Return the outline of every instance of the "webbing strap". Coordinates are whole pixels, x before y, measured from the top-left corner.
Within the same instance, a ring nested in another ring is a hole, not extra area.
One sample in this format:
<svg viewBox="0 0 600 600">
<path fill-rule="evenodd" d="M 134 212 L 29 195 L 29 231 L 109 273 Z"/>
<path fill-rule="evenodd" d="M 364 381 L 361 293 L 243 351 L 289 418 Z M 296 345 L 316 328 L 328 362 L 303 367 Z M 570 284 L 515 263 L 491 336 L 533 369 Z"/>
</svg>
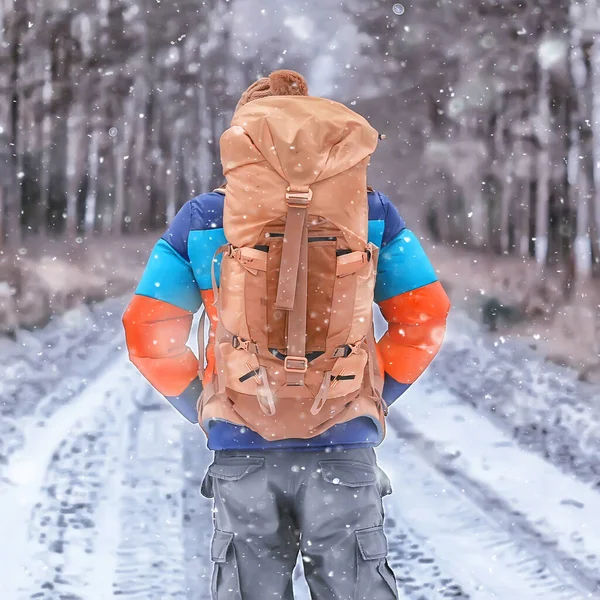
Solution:
<svg viewBox="0 0 600 600">
<path fill-rule="evenodd" d="M 284 369 L 286 373 L 286 384 L 292 386 L 303 386 L 307 367 L 306 346 L 308 268 L 308 234 L 307 213 L 312 197 L 312 191 L 309 186 L 291 186 L 287 188 L 286 201 L 288 207 L 281 258 L 276 301 L 276 308 L 287 311 L 287 356 L 284 363 Z"/>
<path fill-rule="evenodd" d="M 198 376 L 201 382 L 203 382 L 205 373 L 204 363 L 205 361 L 205 324 L 207 312 L 205 306 L 202 309 L 202 314 L 199 322 L 198 329 L 197 340 L 198 338 Z"/>
<path fill-rule="evenodd" d="M 219 294 L 219 289 L 216 282 L 215 266 L 217 262 L 217 258 L 222 254 L 229 252 L 230 244 L 226 244 L 219 247 L 214 254 L 213 259 L 211 265 L 211 280 L 214 300 L 214 304 L 216 304 L 218 300 Z"/>
<path fill-rule="evenodd" d="M 249 352 L 253 354 L 259 354 L 258 345 L 250 340 L 243 339 L 236 335 L 233 335 L 231 342 L 233 348 L 243 350 Z"/>
<path fill-rule="evenodd" d="M 246 270 L 255 275 L 260 271 L 267 271 L 267 254 L 263 251 L 248 247 L 240 247 L 236 248 L 230 247 L 230 255 L 239 262 Z"/>
<path fill-rule="evenodd" d="M 297 287 L 300 262 L 300 250 L 305 232 L 307 210 L 312 199 L 312 193 L 309 186 L 293 191 L 289 188 L 286 197 L 288 208 L 284 235 L 276 300 L 275 307 L 278 309 L 291 311 L 294 306 L 295 297 L 297 297 Z"/>
<path fill-rule="evenodd" d="M 333 354 L 333 358 L 344 358 L 352 355 L 353 354 L 357 354 L 359 349 L 364 345 L 364 338 L 356 342 L 351 344 L 347 344 L 338 347 L 334 350 Z"/>
<path fill-rule="evenodd" d="M 287 329 L 287 356 L 284 364 L 287 385 L 304 386 L 305 373 L 307 369 L 306 348 L 307 308 L 308 278 L 308 227 L 305 223 L 303 228 L 299 253 L 297 282 L 294 305 L 292 310 L 288 312 Z"/>
<path fill-rule="evenodd" d="M 377 362 L 377 358 L 376 339 L 375 341 L 373 326 L 371 326 L 365 341 L 369 355 L 368 358 L 368 365 L 370 382 L 374 392 L 379 398 L 383 406 L 385 415 L 387 416 L 388 408 L 381 395 L 381 391 L 383 388 L 384 378 L 379 368 L 379 364 L 375 369 L 375 365 Z"/>
<path fill-rule="evenodd" d="M 356 272 L 369 262 L 371 254 L 370 251 L 363 252 L 359 251 L 355 251 L 347 254 L 342 255 L 337 258 L 336 275 L 338 277 L 344 277 Z"/>
</svg>

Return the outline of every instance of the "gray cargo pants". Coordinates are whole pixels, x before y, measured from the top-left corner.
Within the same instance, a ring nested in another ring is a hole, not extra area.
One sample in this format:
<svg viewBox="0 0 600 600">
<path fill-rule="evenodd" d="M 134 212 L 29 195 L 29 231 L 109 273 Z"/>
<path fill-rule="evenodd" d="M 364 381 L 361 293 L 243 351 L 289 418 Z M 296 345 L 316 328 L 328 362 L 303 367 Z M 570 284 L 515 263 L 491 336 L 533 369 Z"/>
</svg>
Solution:
<svg viewBox="0 0 600 600">
<path fill-rule="evenodd" d="M 292 574 L 300 551 L 302 555 L 305 575 L 313 600 L 392 600 L 398 598 L 394 575 L 387 562 L 387 542 L 383 529 L 382 497 L 391 493 L 389 479 L 377 465 L 374 449 L 366 448 L 325 451 L 218 451 L 203 481 L 201 494 L 214 500 L 214 531 L 211 553 L 213 563 L 212 600 L 293 600 Z"/>
</svg>

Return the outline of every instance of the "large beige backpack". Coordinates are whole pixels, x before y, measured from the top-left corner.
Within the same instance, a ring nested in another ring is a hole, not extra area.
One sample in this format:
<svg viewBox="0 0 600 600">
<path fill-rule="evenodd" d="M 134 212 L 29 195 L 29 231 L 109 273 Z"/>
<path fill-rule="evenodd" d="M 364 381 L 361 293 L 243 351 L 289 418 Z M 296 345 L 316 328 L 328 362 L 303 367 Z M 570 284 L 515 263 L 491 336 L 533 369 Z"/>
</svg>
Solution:
<svg viewBox="0 0 600 600">
<path fill-rule="evenodd" d="M 207 377 L 199 406 L 199 420 L 206 432 L 212 419 L 222 419 L 248 427 L 268 440 L 314 437 L 336 424 L 361 416 L 370 417 L 384 428 L 384 408 L 381 396 L 382 382 L 373 338 L 372 309 L 378 248 L 368 242 L 367 167 L 379 136 L 365 119 L 339 103 L 316 97 L 280 96 L 253 101 L 240 108 L 221 140 L 221 156 L 226 180 L 224 212 L 224 234 L 229 243 L 216 252 L 223 255 L 219 289 L 215 283 L 213 260 L 213 285 L 218 321 L 214 335 L 216 371 Z"/>
</svg>

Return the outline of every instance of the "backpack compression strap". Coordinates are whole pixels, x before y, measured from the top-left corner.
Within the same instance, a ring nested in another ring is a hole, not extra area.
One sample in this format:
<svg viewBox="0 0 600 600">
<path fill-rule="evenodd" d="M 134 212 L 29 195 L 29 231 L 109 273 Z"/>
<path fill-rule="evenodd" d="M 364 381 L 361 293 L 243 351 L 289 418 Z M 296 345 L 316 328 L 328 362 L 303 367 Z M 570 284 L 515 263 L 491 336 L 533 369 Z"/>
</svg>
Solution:
<svg viewBox="0 0 600 600">
<path fill-rule="evenodd" d="M 276 302 L 276 308 L 287 311 L 287 355 L 284 362 L 287 385 L 300 386 L 304 385 L 304 378 L 308 364 L 306 357 L 306 344 L 308 273 L 308 232 L 307 213 L 312 197 L 312 191 L 309 186 L 291 186 L 287 188 L 286 201 L 288 208 L 281 259 Z"/>
</svg>

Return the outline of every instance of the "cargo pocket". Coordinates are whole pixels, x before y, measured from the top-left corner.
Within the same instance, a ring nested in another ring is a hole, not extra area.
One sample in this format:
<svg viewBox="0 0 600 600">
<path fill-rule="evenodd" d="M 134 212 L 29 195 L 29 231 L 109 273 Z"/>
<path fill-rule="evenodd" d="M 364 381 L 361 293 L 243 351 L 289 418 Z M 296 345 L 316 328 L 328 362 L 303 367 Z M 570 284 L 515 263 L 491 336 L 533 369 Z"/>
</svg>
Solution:
<svg viewBox="0 0 600 600">
<path fill-rule="evenodd" d="M 239 573 L 234 544 L 233 545 L 234 534 L 216 529 L 215 530 L 211 545 L 211 560 L 214 562 L 211 589 L 212 600 L 239 600 L 242 598 L 240 584 Z"/>
<path fill-rule="evenodd" d="M 340 485 L 348 487 L 363 487 L 377 484 L 377 478 L 372 465 L 355 461 L 339 459 L 331 459 L 318 462 L 322 472 L 321 473 L 326 482 L 336 485 Z"/>
<path fill-rule="evenodd" d="M 396 600 L 398 596 L 395 577 L 387 561 L 388 550 L 386 537 L 383 530 L 383 526 L 377 526 L 356 531 L 357 551 L 357 580 L 354 600 Z"/>
<path fill-rule="evenodd" d="M 214 498 L 214 479 L 226 482 L 236 482 L 253 473 L 261 469 L 264 465 L 264 458 L 259 457 L 253 458 L 240 456 L 240 457 L 233 456 L 220 459 L 209 466 L 201 486 L 201 492 L 204 497 L 209 498 Z"/>
</svg>

